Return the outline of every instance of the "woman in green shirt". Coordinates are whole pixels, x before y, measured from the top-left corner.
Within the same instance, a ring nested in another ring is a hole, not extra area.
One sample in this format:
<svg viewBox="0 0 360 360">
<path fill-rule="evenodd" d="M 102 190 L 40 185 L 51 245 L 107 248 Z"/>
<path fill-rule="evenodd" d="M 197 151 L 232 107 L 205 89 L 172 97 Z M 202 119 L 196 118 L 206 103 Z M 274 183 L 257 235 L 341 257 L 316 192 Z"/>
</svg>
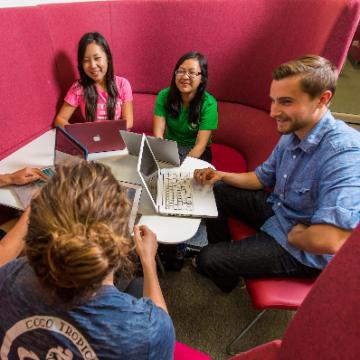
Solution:
<svg viewBox="0 0 360 360">
<path fill-rule="evenodd" d="M 153 123 L 153 132 L 156 137 L 174 140 L 178 143 L 180 156 L 189 156 L 202 159 L 211 162 L 211 134 L 218 126 L 218 120 L 217 103 L 214 97 L 206 91 L 208 79 L 208 70 L 207 59 L 201 54 L 197 52 L 189 52 L 181 57 L 176 64 L 173 75 L 170 87 L 160 91 L 157 97 L 155 107 Z"/>
</svg>

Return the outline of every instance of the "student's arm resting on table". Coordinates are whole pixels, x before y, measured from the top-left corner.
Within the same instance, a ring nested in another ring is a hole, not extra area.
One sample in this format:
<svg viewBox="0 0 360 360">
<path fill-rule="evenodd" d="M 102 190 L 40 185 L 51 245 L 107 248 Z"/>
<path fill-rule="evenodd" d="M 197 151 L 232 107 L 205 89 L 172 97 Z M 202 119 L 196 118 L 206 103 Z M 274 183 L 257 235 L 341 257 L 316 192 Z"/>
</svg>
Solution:
<svg viewBox="0 0 360 360">
<path fill-rule="evenodd" d="M 133 126 L 134 119 L 133 114 L 133 101 L 127 101 L 122 104 L 122 108 L 121 110 L 122 114 L 121 116 L 123 120 L 126 120 L 126 126 L 127 130 L 130 130 Z"/>
<path fill-rule="evenodd" d="M 4 237 L 0 242 L 0 266 L 14 259 L 20 254 L 23 249 L 24 245 L 24 238 L 27 232 L 29 215 L 30 211 L 30 207 L 28 207 L 21 216 L 18 221 L 15 225 Z"/>
<path fill-rule="evenodd" d="M 136 251 L 140 258 L 143 269 L 144 277 L 144 286 L 143 295 L 150 298 L 154 303 L 156 305 L 161 308 L 168 313 L 167 307 L 161 290 L 157 274 L 156 263 L 155 258 L 157 250 L 157 244 L 156 235 L 146 226 L 140 226 L 136 225 L 134 228 L 134 240 L 136 247 Z"/>
<path fill-rule="evenodd" d="M 212 132 L 211 130 L 199 130 L 197 135 L 196 142 L 194 146 L 189 153 L 188 156 L 196 158 L 202 157 L 201 156 L 205 150 Z"/>
<path fill-rule="evenodd" d="M 296 224 L 288 234 L 288 240 L 290 244 L 302 250 L 316 254 L 335 254 L 350 235 L 352 231 L 339 228 L 333 225 L 325 224 L 316 224 L 309 226 L 301 224 Z"/>
<path fill-rule="evenodd" d="M 263 184 L 259 180 L 255 172 L 239 173 L 231 173 L 218 171 L 211 168 L 207 168 L 205 169 L 198 169 L 194 171 L 194 177 L 197 182 L 203 185 L 211 185 L 220 180 L 227 184 L 240 188 L 244 189 L 255 190 L 259 190 L 264 188 Z"/>
<path fill-rule="evenodd" d="M 64 102 L 57 115 L 54 121 L 54 126 L 59 126 L 63 128 L 65 125 L 69 124 L 69 121 L 71 117 L 76 109 L 77 108 L 71 105 L 66 102 Z"/>
<path fill-rule="evenodd" d="M 9 185 L 24 185 L 31 182 L 41 179 L 46 180 L 47 176 L 40 171 L 42 170 L 35 168 L 31 168 L 27 167 L 27 168 L 22 169 L 10 174 L 6 174 L 0 175 L 0 187 L 6 186 Z"/>
<path fill-rule="evenodd" d="M 165 117 L 156 115 L 154 115 L 153 120 L 153 135 L 158 138 L 164 138 L 164 135 L 166 126 L 166 122 Z"/>
</svg>

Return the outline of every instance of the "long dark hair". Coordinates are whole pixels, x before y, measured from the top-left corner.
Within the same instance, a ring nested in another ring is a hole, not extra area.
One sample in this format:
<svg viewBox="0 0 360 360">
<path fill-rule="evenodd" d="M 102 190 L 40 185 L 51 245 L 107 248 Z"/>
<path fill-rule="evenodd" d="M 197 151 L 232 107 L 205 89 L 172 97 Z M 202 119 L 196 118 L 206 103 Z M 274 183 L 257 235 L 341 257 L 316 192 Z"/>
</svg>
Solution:
<svg viewBox="0 0 360 360">
<path fill-rule="evenodd" d="M 205 56 L 198 52 L 189 52 L 182 56 L 177 62 L 174 69 L 170 87 L 165 108 L 167 112 L 171 117 L 176 118 L 178 117 L 180 112 L 182 101 L 180 92 L 176 85 L 175 80 L 175 72 L 181 65 L 185 61 L 189 59 L 198 59 L 201 71 L 201 82 L 194 97 L 190 103 L 189 110 L 189 116 L 188 120 L 190 124 L 198 124 L 200 120 L 201 110 L 202 102 L 203 104 L 204 93 L 207 87 L 208 77 L 208 65 L 207 60 Z"/>
<path fill-rule="evenodd" d="M 90 32 L 83 35 L 79 41 L 78 50 L 78 69 L 80 76 L 80 85 L 84 88 L 85 108 L 85 116 L 87 121 L 95 121 L 98 94 L 96 89 L 94 80 L 93 80 L 87 76 L 83 68 L 83 60 L 86 49 L 88 45 L 94 42 L 103 49 L 107 57 L 108 65 L 108 69 L 105 77 L 105 81 L 108 94 L 107 103 L 107 115 L 108 119 L 114 119 L 115 115 L 116 103 L 118 95 L 118 91 L 115 83 L 113 66 L 112 55 L 108 44 L 105 38 L 99 32 Z"/>
</svg>

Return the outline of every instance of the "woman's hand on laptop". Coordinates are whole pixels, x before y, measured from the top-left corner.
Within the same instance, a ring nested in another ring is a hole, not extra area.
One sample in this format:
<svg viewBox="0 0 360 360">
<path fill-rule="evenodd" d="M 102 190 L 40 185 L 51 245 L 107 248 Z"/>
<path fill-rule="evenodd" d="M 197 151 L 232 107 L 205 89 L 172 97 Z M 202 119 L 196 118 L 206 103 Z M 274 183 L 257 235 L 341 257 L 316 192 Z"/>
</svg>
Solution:
<svg viewBox="0 0 360 360">
<path fill-rule="evenodd" d="M 201 169 L 196 169 L 194 172 L 194 178 L 196 182 L 202 185 L 211 185 L 218 181 L 222 179 L 224 175 L 224 173 L 217 171 L 212 168 L 208 167 L 209 168 Z"/>
<path fill-rule="evenodd" d="M 11 174 L 9 174 L 9 184 L 20 185 L 24 185 L 29 183 L 40 179 L 45 181 L 49 178 L 39 169 L 37 168 L 33 168 L 27 167 L 25 168 L 17 171 Z"/>
</svg>

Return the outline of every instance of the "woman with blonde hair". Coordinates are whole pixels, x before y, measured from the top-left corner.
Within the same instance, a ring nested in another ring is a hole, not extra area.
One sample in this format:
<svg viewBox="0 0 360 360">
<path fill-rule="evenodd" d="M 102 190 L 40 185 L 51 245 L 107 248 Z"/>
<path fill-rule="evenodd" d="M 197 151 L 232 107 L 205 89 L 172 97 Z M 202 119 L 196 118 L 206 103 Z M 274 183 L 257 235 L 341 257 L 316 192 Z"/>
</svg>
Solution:
<svg viewBox="0 0 360 360">
<path fill-rule="evenodd" d="M 32 201 L 27 234 L 25 240 L 26 257 L 15 260 L 0 268 L 0 359 L 16 358 L 47 359 L 55 358 L 72 359 L 172 359 L 175 339 L 173 326 L 167 310 L 156 273 L 155 256 L 157 248 L 156 236 L 146 227 L 135 227 L 133 240 L 129 235 L 128 224 L 130 206 L 125 193 L 107 167 L 102 164 L 84 161 L 72 166 L 59 167 L 56 173 L 42 189 L 38 196 Z M 134 267 L 135 249 L 140 259 L 144 275 L 143 298 L 138 299 L 114 287 L 114 274 L 130 275 Z"/>
</svg>

